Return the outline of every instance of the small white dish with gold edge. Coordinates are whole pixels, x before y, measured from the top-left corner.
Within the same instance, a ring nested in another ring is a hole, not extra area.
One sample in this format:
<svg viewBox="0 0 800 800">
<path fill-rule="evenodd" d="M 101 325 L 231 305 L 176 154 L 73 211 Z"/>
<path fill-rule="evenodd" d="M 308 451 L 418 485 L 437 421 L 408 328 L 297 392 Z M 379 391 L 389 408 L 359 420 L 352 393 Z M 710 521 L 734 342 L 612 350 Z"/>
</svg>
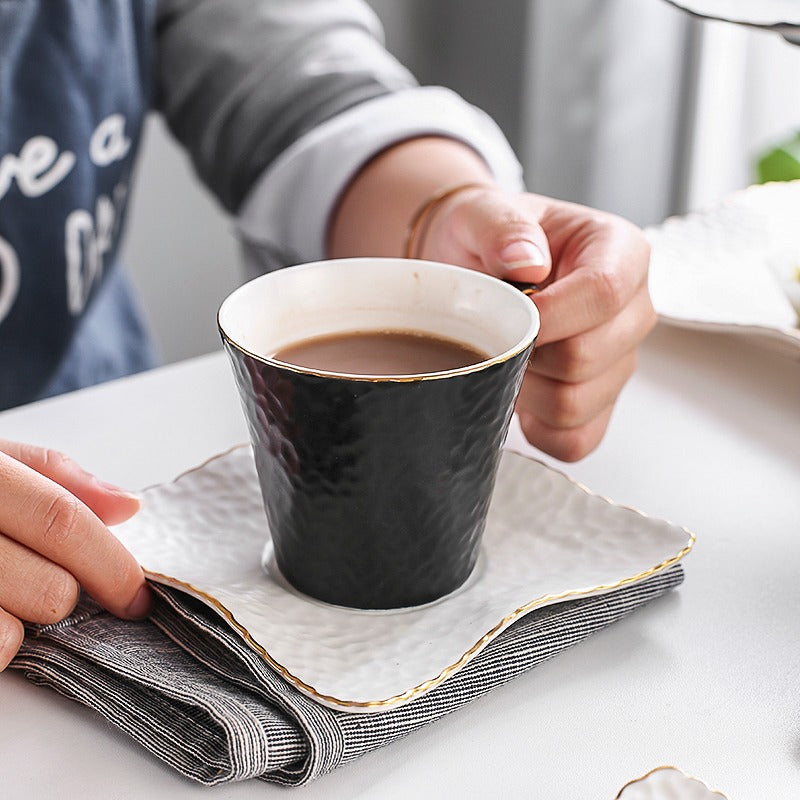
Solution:
<svg viewBox="0 0 800 800">
<path fill-rule="evenodd" d="M 670 766 L 661 766 L 652 770 L 643 776 L 627 783 L 618 794 L 614 800 L 727 800 L 726 796 L 720 792 L 711 789 L 704 783 L 698 779 L 688 775 L 676 767 Z"/>
</svg>

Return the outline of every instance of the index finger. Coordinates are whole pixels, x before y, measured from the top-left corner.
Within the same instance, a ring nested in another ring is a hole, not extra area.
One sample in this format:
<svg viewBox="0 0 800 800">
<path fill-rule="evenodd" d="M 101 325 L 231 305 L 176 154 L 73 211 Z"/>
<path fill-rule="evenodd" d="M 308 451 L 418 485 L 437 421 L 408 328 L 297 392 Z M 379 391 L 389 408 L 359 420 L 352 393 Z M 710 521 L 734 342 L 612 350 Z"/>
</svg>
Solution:
<svg viewBox="0 0 800 800">
<path fill-rule="evenodd" d="M 150 596 L 142 569 L 133 557 L 90 509 L 63 487 L 13 458 L 0 453 L 0 532 L 68 570 L 99 604 L 117 616 L 125 618 L 142 618 L 149 612 Z"/>
<path fill-rule="evenodd" d="M 636 226 L 613 216 L 599 217 L 591 215 L 582 224 L 571 228 L 569 236 L 560 241 L 557 232 L 551 238 L 551 245 L 557 243 L 553 250 L 554 266 L 552 282 L 533 296 L 541 315 L 541 328 L 537 344 L 542 345 L 565 339 L 595 328 L 610 320 L 623 310 L 647 281 L 649 258 L 649 244 Z"/>
</svg>

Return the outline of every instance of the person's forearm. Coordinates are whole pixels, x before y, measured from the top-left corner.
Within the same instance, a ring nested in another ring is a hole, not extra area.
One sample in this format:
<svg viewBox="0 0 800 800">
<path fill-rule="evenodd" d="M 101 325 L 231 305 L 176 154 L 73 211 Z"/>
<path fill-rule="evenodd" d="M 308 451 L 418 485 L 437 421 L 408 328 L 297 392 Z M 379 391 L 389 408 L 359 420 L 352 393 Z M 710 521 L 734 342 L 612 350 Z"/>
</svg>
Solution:
<svg viewBox="0 0 800 800">
<path fill-rule="evenodd" d="M 442 137 L 425 137 L 402 142 L 382 152 L 360 170 L 343 194 L 332 215 L 327 238 L 328 257 L 375 256 L 402 256 L 410 222 L 416 210 L 432 195 L 443 188 L 466 182 L 492 182 L 492 175 L 486 164 L 474 150 L 459 141 Z"/>
<path fill-rule="evenodd" d="M 293 0 L 287 3 L 270 0 L 239 0 L 225 3 L 214 0 L 158 0 L 154 67 L 157 86 L 155 101 L 176 138 L 188 151 L 198 174 L 228 210 L 237 211 L 261 174 L 298 139 L 334 116 L 370 99 L 417 85 L 411 74 L 382 47 L 382 30 L 375 12 L 362 0 Z"/>
</svg>

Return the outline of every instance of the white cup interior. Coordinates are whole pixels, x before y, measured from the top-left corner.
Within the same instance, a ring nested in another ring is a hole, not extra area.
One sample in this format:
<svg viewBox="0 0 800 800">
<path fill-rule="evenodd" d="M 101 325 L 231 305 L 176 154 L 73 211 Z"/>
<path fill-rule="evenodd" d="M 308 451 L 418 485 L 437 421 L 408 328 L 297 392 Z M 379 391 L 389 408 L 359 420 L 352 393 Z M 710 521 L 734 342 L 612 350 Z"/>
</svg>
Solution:
<svg viewBox="0 0 800 800">
<path fill-rule="evenodd" d="M 538 335 L 539 313 L 530 299 L 512 286 L 478 272 L 446 264 L 394 258 L 361 258 L 322 261 L 282 269 L 259 277 L 239 287 L 226 298 L 217 314 L 221 333 L 237 348 L 266 361 L 278 351 L 289 345 L 309 338 L 358 331 L 411 330 L 465 343 L 487 355 L 487 361 L 502 360 L 527 347 Z"/>
</svg>

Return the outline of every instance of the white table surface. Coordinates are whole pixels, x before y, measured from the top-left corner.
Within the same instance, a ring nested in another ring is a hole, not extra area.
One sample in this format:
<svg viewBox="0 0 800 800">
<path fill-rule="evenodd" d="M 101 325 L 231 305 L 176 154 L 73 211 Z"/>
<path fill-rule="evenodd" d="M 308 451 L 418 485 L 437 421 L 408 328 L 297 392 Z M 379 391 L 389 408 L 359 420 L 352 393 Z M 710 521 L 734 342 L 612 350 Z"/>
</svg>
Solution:
<svg viewBox="0 0 800 800">
<path fill-rule="evenodd" d="M 179 776 L 87 709 L 33 685 L 13 670 L 0 674 L 0 798 L 80 797 L 84 800 L 160 797 L 252 798 L 294 795 L 300 798 L 514 797 L 575 800 L 611 800 L 625 782 L 661 764 L 674 764 L 738 800 L 800 798 L 800 361 L 735 338 L 659 327 L 643 347 L 639 370 L 622 395 L 604 443 L 593 455 L 565 470 L 600 494 L 689 527 L 699 539 L 685 563 L 686 581 L 679 589 L 458 712 L 299 790 L 288 790 L 255 781 L 208 790 Z M 0 436 L 62 448 L 103 478 L 133 489 L 164 481 L 247 437 L 231 377 L 220 353 L 1 414 Z"/>
</svg>

